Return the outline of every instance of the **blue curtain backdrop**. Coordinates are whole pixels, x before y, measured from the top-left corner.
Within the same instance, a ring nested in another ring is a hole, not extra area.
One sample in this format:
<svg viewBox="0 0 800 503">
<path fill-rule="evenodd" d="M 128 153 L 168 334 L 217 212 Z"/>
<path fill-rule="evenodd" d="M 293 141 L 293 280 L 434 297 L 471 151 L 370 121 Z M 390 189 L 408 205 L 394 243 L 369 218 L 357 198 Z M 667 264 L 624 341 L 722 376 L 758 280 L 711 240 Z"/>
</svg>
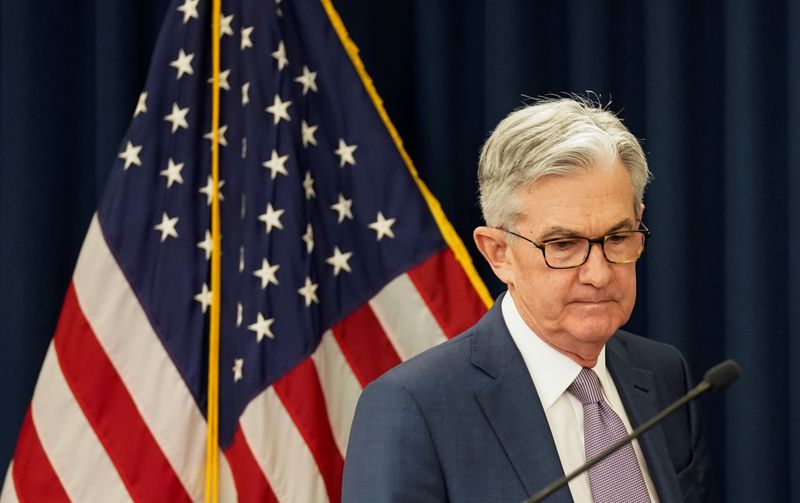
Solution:
<svg viewBox="0 0 800 503">
<path fill-rule="evenodd" d="M 800 358 L 800 3 L 733 0 L 727 2 L 440 0 L 398 1 L 336 0 L 336 4 L 421 174 L 439 198 L 462 238 L 471 246 L 470 230 L 481 222 L 476 202 L 475 168 L 478 149 L 492 127 L 526 97 L 565 91 L 596 90 L 643 140 L 656 179 L 646 196 L 646 221 L 655 233 L 639 266 L 641 293 L 629 328 L 652 338 L 673 343 L 683 350 L 697 374 L 723 358 L 735 357 L 744 367 L 741 381 L 723 394 L 704 399 L 720 494 L 724 501 L 800 501 L 800 372 L 795 364 Z M 0 0 L 0 439 L 0 471 L 5 472 L 85 232 L 140 91 L 167 0 L 91 0 L 80 2 Z M 476 254 L 476 265 L 494 293 L 501 288 Z"/>
</svg>

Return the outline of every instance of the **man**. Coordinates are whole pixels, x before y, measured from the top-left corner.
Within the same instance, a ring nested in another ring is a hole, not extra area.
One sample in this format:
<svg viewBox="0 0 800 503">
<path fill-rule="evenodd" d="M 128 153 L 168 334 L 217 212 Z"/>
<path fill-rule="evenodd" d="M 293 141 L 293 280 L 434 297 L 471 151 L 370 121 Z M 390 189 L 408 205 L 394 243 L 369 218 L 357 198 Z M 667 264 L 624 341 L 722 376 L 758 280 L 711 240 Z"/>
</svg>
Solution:
<svg viewBox="0 0 800 503">
<path fill-rule="evenodd" d="M 650 175 L 640 143 L 613 114 L 588 102 L 572 99 L 544 100 L 513 112 L 500 123 L 484 145 L 479 162 L 480 199 L 486 225 L 474 230 L 475 244 L 508 290 L 477 324 L 459 336 L 392 369 L 365 389 L 357 407 L 346 458 L 342 499 L 347 502 L 520 502 L 576 467 L 689 390 L 691 384 L 684 359 L 675 348 L 619 330 L 632 313 L 636 292 L 636 264 L 650 233 L 643 224 L 643 194 Z M 708 458 L 694 406 L 689 406 L 559 491 L 546 501 L 640 502 L 704 501 L 708 499 Z"/>
</svg>

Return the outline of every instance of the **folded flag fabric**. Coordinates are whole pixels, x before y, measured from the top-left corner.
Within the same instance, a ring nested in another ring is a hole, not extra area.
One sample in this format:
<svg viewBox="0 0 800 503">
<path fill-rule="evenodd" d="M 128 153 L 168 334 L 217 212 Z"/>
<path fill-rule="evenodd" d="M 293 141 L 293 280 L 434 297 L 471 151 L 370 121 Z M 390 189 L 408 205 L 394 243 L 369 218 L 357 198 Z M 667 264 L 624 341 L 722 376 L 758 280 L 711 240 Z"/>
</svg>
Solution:
<svg viewBox="0 0 800 503">
<path fill-rule="evenodd" d="M 343 463 L 354 406 L 363 387 L 390 367 L 460 332 L 485 312 L 488 297 L 441 209 L 417 176 L 330 2 L 226 0 L 222 3 L 218 185 L 211 178 L 211 2 L 182 0 L 170 7 L 155 49 L 148 78 L 111 171 L 106 192 L 92 220 L 4 484 L 0 501 L 200 501 L 204 496 L 209 310 L 212 300 L 209 263 L 212 251 L 210 204 L 215 189 L 220 201 L 222 270 L 219 369 L 219 489 L 221 501 L 339 501 Z"/>
</svg>

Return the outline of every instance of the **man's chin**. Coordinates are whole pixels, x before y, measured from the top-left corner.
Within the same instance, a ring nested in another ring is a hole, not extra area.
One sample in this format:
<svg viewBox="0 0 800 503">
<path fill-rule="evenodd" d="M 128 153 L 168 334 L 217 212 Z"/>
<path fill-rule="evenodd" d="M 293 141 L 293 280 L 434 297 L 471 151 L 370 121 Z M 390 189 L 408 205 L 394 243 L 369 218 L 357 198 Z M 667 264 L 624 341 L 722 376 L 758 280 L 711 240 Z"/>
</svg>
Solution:
<svg viewBox="0 0 800 503">
<path fill-rule="evenodd" d="M 598 302 L 586 303 L 576 302 L 570 304 L 569 315 L 572 319 L 570 324 L 575 328 L 576 333 L 581 333 L 590 338 L 604 337 L 609 338 L 627 319 L 622 311 L 621 306 L 616 302 L 609 301 L 605 302 Z"/>
<path fill-rule="evenodd" d="M 607 319 L 600 320 L 585 320 L 572 330 L 573 337 L 585 343 L 603 344 L 616 332 L 620 325 Z"/>
</svg>

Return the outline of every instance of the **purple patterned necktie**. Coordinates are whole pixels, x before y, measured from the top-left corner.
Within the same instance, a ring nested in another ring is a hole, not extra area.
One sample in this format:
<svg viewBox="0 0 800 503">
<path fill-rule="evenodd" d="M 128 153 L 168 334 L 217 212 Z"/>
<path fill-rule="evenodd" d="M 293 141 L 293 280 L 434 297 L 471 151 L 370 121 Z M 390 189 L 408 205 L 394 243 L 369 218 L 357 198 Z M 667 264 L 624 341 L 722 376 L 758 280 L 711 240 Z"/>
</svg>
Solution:
<svg viewBox="0 0 800 503">
<path fill-rule="evenodd" d="M 632 445 L 628 443 L 601 462 L 589 469 L 588 474 L 592 496 L 595 503 L 631 503 L 650 502 L 646 485 Z M 586 460 L 590 459 L 627 434 L 626 428 L 620 418 L 602 398 L 598 377 L 592 369 L 584 368 L 567 390 L 583 403 L 585 450 Z"/>
</svg>

